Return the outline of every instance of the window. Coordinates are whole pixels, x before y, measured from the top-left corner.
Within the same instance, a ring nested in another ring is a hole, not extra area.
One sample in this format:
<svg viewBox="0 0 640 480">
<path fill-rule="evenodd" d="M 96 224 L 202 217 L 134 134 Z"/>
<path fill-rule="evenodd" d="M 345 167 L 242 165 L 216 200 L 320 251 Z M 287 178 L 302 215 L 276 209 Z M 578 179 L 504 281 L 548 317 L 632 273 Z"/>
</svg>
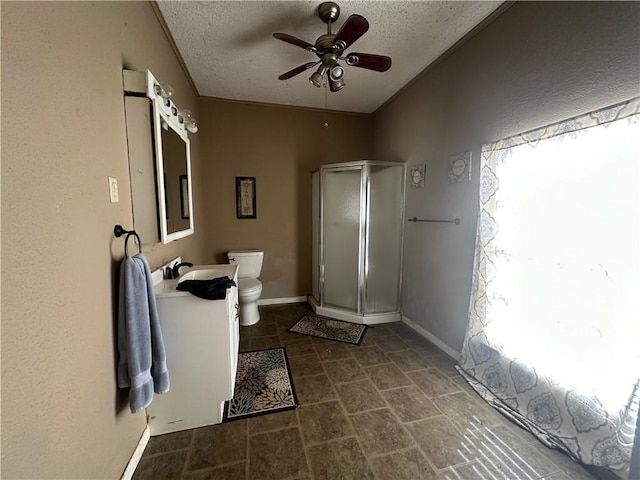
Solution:
<svg viewBox="0 0 640 480">
<path fill-rule="evenodd" d="M 462 372 L 478 392 L 549 445 L 559 447 L 585 463 L 607 467 L 626 478 L 636 424 L 640 376 L 640 98 L 608 108 L 484 146 L 481 165 L 480 201 L 470 318 L 459 365 Z"/>
</svg>

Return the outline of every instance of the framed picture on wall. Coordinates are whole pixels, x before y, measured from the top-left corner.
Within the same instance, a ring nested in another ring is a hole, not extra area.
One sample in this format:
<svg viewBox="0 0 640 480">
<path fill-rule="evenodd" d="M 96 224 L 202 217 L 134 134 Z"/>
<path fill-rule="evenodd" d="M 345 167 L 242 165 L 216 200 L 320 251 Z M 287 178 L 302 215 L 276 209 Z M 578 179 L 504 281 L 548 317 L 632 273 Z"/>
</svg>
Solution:
<svg viewBox="0 0 640 480">
<path fill-rule="evenodd" d="M 256 219 L 256 181 L 255 177 L 236 177 L 236 197 L 237 219 Z"/>
<path fill-rule="evenodd" d="M 181 212 L 181 219 L 190 219 L 189 206 L 189 198 L 188 183 L 188 179 L 187 175 L 179 175 L 180 186 L 180 190 Z"/>
<path fill-rule="evenodd" d="M 455 155 L 449 158 L 448 163 L 448 171 L 447 169 L 449 183 L 458 183 L 464 181 L 469 181 L 471 178 L 471 168 L 472 152 L 469 151 Z"/>
<path fill-rule="evenodd" d="M 410 168 L 409 177 L 411 188 L 424 188 L 425 184 L 426 163 L 421 165 L 417 165 Z"/>
</svg>

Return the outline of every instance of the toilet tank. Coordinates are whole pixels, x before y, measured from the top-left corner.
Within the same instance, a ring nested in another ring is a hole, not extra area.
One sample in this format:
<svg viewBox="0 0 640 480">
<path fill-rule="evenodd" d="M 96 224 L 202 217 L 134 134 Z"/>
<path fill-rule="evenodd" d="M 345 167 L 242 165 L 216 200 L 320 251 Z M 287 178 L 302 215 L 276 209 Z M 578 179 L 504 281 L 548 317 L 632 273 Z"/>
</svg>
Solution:
<svg viewBox="0 0 640 480">
<path fill-rule="evenodd" d="M 232 251 L 228 252 L 229 263 L 234 264 L 238 264 L 238 278 L 257 278 L 260 276 L 263 260 L 264 252 L 256 250 L 240 250 L 236 251 Z"/>
</svg>

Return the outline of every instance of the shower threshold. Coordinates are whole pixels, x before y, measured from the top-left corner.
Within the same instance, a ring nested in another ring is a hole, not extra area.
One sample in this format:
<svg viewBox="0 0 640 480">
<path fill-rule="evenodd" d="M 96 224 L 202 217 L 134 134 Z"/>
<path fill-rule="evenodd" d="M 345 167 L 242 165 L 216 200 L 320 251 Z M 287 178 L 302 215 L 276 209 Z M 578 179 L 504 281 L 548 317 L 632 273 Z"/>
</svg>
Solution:
<svg viewBox="0 0 640 480">
<path fill-rule="evenodd" d="M 312 295 L 308 296 L 308 301 L 315 313 L 319 315 L 358 324 L 372 325 L 377 324 L 395 322 L 401 321 L 401 314 L 398 312 L 391 312 L 368 314 L 361 314 L 354 312 L 341 309 L 337 307 L 322 305 L 324 306 L 319 305 L 316 299 Z"/>
</svg>

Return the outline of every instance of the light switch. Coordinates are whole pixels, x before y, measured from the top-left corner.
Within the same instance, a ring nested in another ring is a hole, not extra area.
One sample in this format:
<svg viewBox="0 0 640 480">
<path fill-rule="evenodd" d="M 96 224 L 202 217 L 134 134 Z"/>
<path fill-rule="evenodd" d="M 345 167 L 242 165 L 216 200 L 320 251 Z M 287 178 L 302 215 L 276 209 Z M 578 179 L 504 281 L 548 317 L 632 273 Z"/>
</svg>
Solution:
<svg viewBox="0 0 640 480">
<path fill-rule="evenodd" d="M 118 190 L 117 179 L 114 177 L 108 177 L 109 184 L 110 198 L 112 203 L 116 203 L 119 202 Z"/>
</svg>

